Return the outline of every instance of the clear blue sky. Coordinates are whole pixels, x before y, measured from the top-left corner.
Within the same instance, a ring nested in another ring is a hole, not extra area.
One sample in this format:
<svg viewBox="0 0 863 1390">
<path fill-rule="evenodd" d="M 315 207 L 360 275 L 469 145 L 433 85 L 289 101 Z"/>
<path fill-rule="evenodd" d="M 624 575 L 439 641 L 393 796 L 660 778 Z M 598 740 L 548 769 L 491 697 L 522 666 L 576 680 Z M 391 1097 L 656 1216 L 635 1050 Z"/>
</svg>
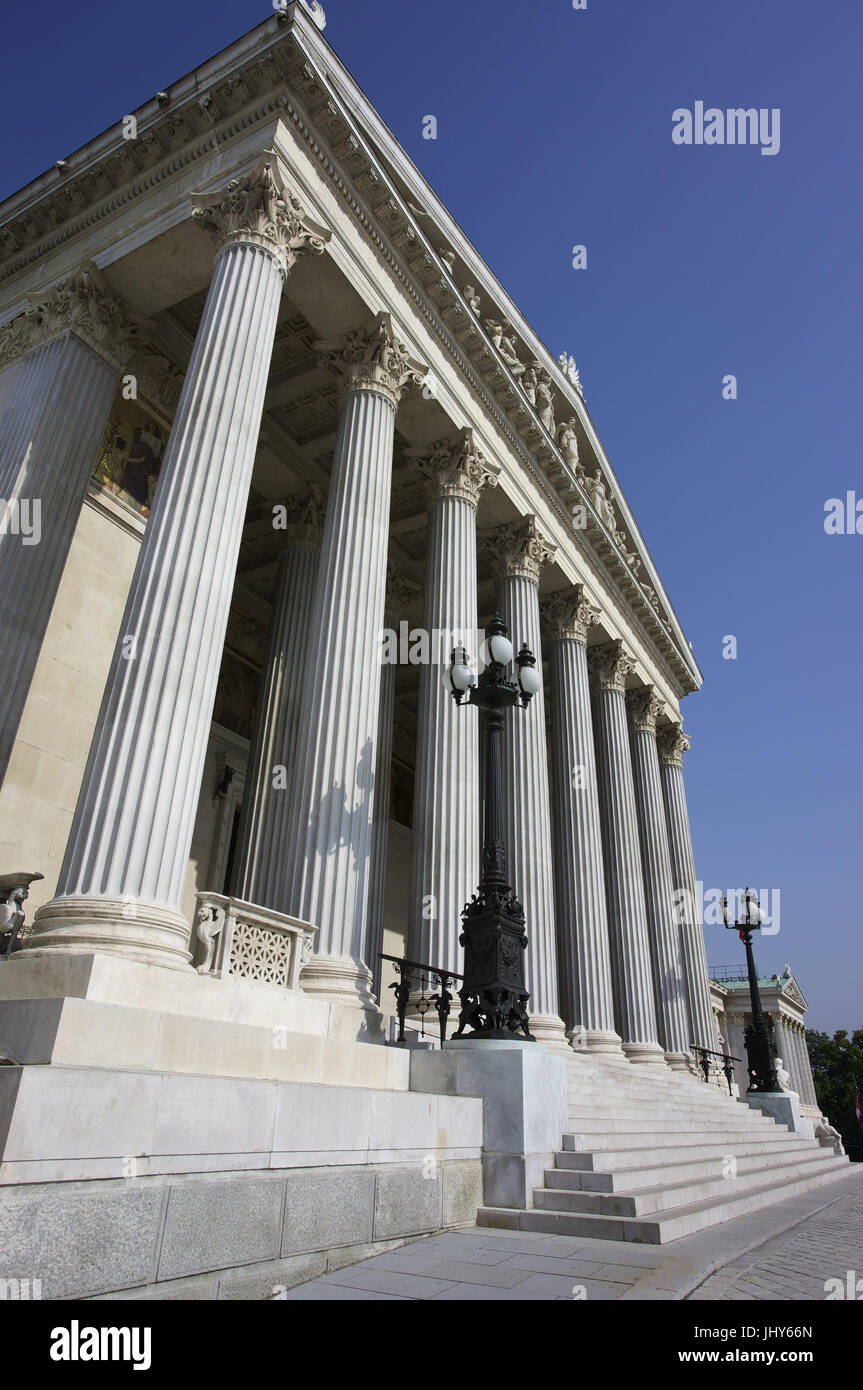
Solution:
<svg viewBox="0 0 863 1390">
<path fill-rule="evenodd" d="M 705 674 L 704 690 L 683 703 L 693 742 L 686 773 L 699 874 L 707 886 L 781 889 L 781 931 L 761 943 L 758 965 L 768 974 L 790 962 L 810 1002 L 810 1026 L 861 1027 L 861 602 L 863 535 L 826 536 L 824 501 L 863 488 L 860 447 L 861 227 L 860 92 L 863 10 L 858 0 L 726 0 L 592 0 L 578 13 L 568 0 L 408 0 L 327 0 L 326 36 L 554 354 L 565 347 L 577 357 L 589 408 Z M 4 17 L 2 196 L 13 191 L 269 15 L 267 5 L 236 0 L 154 0 L 142 7 L 92 0 L 80 6 L 14 6 Z M 671 113 L 698 100 L 707 106 L 781 109 L 781 148 L 772 158 L 753 147 L 675 146 Z M 734 934 L 707 928 L 710 964 L 736 964 L 743 949 Z M 422 116 L 438 116 L 438 141 L 421 139 Z M 588 269 L 572 270 L 570 248 L 587 245 Z M 738 400 L 722 400 L 722 377 L 738 376 Z M 725 634 L 738 638 L 737 661 L 721 659 Z"/>
</svg>

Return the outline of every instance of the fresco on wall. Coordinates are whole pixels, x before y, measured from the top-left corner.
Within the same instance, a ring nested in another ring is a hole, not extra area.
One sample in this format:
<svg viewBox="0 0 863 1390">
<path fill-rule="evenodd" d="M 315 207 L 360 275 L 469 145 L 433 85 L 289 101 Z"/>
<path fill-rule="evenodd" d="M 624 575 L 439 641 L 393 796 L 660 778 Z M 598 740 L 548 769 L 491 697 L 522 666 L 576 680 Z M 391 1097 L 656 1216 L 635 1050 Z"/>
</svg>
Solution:
<svg viewBox="0 0 863 1390">
<path fill-rule="evenodd" d="M 99 449 L 92 478 L 144 517 L 148 515 L 162 463 L 168 431 L 165 425 L 156 420 L 146 402 L 125 400 L 118 394 L 111 411 Z"/>
</svg>

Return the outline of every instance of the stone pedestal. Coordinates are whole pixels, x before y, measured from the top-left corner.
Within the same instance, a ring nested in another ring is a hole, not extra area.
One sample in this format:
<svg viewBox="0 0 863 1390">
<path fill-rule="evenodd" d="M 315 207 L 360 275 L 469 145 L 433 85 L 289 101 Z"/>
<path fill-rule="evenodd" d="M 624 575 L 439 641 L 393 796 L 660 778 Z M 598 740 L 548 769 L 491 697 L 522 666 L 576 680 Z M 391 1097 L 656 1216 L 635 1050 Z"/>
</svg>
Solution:
<svg viewBox="0 0 863 1390">
<path fill-rule="evenodd" d="M 286 272 L 302 249 L 323 250 L 323 233 L 306 222 L 269 163 L 202 202 L 201 217 L 217 229 L 220 248 L 167 448 L 145 540 L 137 563 L 54 899 L 37 912 L 34 932 L 20 957 L 63 952 L 115 951 L 135 959 L 179 969 L 187 968 L 189 929 L 181 904 L 250 479 L 253 467 L 281 293 Z"/>
<path fill-rule="evenodd" d="M 691 1065 L 690 1048 L 691 1034 L 683 953 L 674 908 L 671 868 L 656 741 L 656 721 L 664 706 L 651 686 L 628 692 L 627 701 L 630 720 L 630 737 L 644 885 L 652 963 L 656 1014 L 668 1064 L 674 1069 L 687 1069 Z"/>
<path fill-rule="evenodd" d="M 320 499 L 312 495 L 294 505 L 285 533 L 285 548 L 280 558 L 261 684 L 250 751 L 238 842 L 234 889 L 238 898 L 282 912 L 284 848 L 294 791 L 294 771 L 305 655 L 310 647 L 312 615 L 322 530 Z"/>
<path fill-rule="evenodd" d="M 411 1054 L 411 1089 L 455 1096 L 478 1096 L 484 1099 L 483 1165 L 484 1205 L 525 1210 L 533 1207 L 533 1191 L 544 1186 L 544 1171 L 552 1165 L 567 1126 L 566 1060 L 535 1043 L 504 1040 L 453 1039 L 438 1052 Z"/>
<path fill-rule="evenodd" d="M 593 684 L 593 711 L 603 837 L 604 862 L 616 1014 L 624 1051 L 631 1062 L 664 1064 L 664 1050 L 659 1043 L 652 984 L 650 952 L 635 797 L 624 694 L 626 678 L 635 665 L 618 640 L 588 650 L 588 664 Z"/>
<path fill-rule="evenodd" d="M 544 694 L 540 689 L 527 708 L 508 712 L 505 733 L 505 840 L 511 883 L 525 910 L 528 943 L 525 968 L 531 1031 L 538 1041 L 563 1049 L 569 1046 L 559 1010 L 554 881 Z M 532 516 L 522 527 L 500 529 L 487 543 L 498 570 L 497 606 L 516 651 L 525 643 L 536 657 L 537 670 L 542 670 L 539 600 L 540 567 L 552 558 L 554 550 L 541 535 Z"/>
<path fill-rule="evenodd" d="M 812 1119 L 800 1115 L 799 1095 L 794 1092 L 750 1092 L 743 1097 L 748 1105 L 775 1119 L 778 1123 L 784 1125 L 793 1132 L 808 1138 L 814 1138 L 814 1127 Z"/>
<path fill-rule="evenodd" d="M 97 453 L 119 376 L 132 350 L 135 333 L 120 304 L 107 292 L 94 266 L 87 262 L 65 285 L 33 298 L 27 312 L 0 331 L 0 364 L 22 351 L 27 353 L 18 371 L 11 401 L 0 422 L 0 495 L 7 508 L 5 529 L 0 536 L 0 668 L 4 672 L 0 700 L 0 779 L 4 776 Z"/>
<path fill-rule="evenodd" d="M 429 503 L 423 625 L 427 634 L 447 633 L 446 650 L 430 652 L 431 662 L 420 669 L 408 957 L 460 973 L 460 912 L 478 885 L 479 874 L 479 809 L 478 720 L 472 707 L 458 708 L 442 680 L 453 646 L 466 645 L 470 653 L 477 624 L 476 509 L 483 486 L 494 485 L 499 469 L 482 456 L 470 430 L 466 430 L 425 450 L 410 451 L 411 464 L 424 481 Z"/>
<path fill-rule="evenodd" d="M 621 1055 L 621 1042 L 615 1028 L 596 765 L 591 720 L 586 651 L 588 629 L 597 619 L 600 611 L 589 603 L 581 585 L 546 599 L 541 606 L 551 657 L 550 699 L 552 724 L 552 756 L 551 761 L 556 880 L 559 975 L 562 1006 L 574 1047 L 591 1052 Z"/>
<path fill-rule="evenodd" d="M 317 951 L 303 973 L 303 988 L 356 1008 L 361 1014 L 356 1027 L 379 1032 L 380 1017 L 370 991 L 371 973 L 362 956 L 368 894 L 381 676 L 381 629 L 383 625 L 395 409 L 403 389 L 421 379 L 422 369 L 397 338 L 390 316 L 384 314 L 340 343 L 321 345 L 324 360 L 340 374 L 343 390 L 312 622 L 312 646 L 307 651 L 295 799 L 286 854 L 285 898 L 290 914 L 318 926 Z"/>
</svg>

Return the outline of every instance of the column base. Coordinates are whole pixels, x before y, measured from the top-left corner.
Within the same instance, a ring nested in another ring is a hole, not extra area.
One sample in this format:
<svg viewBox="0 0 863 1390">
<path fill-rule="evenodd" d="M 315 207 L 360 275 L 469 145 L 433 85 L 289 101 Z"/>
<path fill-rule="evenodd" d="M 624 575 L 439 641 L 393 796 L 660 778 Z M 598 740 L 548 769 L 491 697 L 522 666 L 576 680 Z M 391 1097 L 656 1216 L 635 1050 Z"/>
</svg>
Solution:
<svg viewBox="0 0 863 1390">
<path fill-rule="evenodd" d="M 670 1069 L 677 1071 L 692 1071 L 692 1060 L 690 1054 L 679 1052 L 666 1052 L 664 1055 L 666 1063 Z"/>
<path fill-rule="evenodd" d="M 27 960 L 47 956 L 105 953 L 144 963 L 182 971 L 191 971 L 190 924 L 179 910 L 163 905 L 127 898 L 65 895 L 51 900 L 36 911 L 33 933 L 24 941 L 22 950 L 13 955 L 7 965 L 14 967 L 16 960 Z"/>
<path fill-rule="evenodd" d="M 337 1030 L 340 1036 L 351 1036 L 363 1041 L 378 1041 L 384 1044 L 383 1014 L 372 995 L 372 974 L 365 965 L 351 957 L 319 955 L 311 958 L 301 971 L 300 986 L 305 994 L 329 1003 L 339 1016 Z"/>
<path fill-rule="evenodd" d="M 664 1051 L 658 1043 L 650 1042 L 622 1042 L 623 1051 L 630 1063 L 641 1065 L 660 1065 L 665 1066 L 666 1059 Z"/>
<path fill-rule="evenodd" d="M 600 1030 L 593 1030 L 581 1027 L 575 1027 L 567 1033 L 572 1050 L 578 1053 L 587 1053 L 596 1055 L 623 1056 L 621 1038 L 615 1032 Z"/>
<path fill-rule="evenodd" d="M 557 1015 L 539 1014 L 529 1014 L 529 1028 L 533 1037 L 548 1048 L 561 1055 L 568 1056 L 572 1051 L 563 1021 Z"/>
</svg>

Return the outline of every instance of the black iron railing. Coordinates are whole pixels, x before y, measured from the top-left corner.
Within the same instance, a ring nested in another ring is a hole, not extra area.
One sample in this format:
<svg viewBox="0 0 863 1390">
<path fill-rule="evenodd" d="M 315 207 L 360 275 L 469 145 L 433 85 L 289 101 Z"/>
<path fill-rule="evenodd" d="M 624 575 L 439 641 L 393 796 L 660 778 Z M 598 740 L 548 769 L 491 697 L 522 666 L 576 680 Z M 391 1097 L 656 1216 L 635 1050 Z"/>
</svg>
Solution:
<svg viewBox="0 0 863 1390">
<path fill-rule="evenodd" d="M 724 1075 L 728 1086 L 729 1095 L 734 1095 L 732 1090 L 734 1072 L 733 1063 L 742 1060 L 726 1053 L 704 1048 L 690 1043 L 691 1050 L 696 1054 L 696 1059 L 703 1076 L 705 1082 L 709 1084 L 712 1076 Z M 713 1058 L 720 1060 L 714 1062 Z"/>
<path fill-rule="evenodd" d="M 398 978 L 390 987 L 395 993 L 398 1027 L 398 1043 L 404 1043 L 407 1010 L 413 994 L 413 1010 L 420 1018 L 420 1036 L 425 1037 L 424 1016 L 433 1008 L 438 1016 L 440 1040 L 441 1044 L 446 1041 L 446 1029 L 454 995 L 449 991 L 452 984 L 463 981 L 463 976 L 441 968 L 381 953 L 380 958 L 394 965 Z M 438 992 L 430 993 L 435 987 Z"/>
</svg>

